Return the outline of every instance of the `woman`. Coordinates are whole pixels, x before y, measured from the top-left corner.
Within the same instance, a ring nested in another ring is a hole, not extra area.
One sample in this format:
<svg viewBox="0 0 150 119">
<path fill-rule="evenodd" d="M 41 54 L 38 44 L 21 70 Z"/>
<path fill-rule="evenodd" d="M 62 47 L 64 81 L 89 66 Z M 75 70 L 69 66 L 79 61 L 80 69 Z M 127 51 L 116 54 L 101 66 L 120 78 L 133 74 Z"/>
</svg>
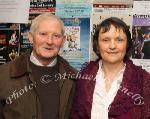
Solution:
<svg viewBox="0 0 150 119">
<path fill-rule="evenodd" d="M 78 75 L 78 78 L 75 97 L 71 115 L 71 119 L 149 119 L 150 117 L 150 74 L 138 66 L 135 66 L 129 58 L 132 45 L 131 35 L 128 26 L 121 20 L 112 16 L 111 18 L 106 19 L 100 24 L 98 26 L 93 37 L 93 49 L 99 58 L 97 61 L 92 61 L 83 68 Z"/>
</svg>

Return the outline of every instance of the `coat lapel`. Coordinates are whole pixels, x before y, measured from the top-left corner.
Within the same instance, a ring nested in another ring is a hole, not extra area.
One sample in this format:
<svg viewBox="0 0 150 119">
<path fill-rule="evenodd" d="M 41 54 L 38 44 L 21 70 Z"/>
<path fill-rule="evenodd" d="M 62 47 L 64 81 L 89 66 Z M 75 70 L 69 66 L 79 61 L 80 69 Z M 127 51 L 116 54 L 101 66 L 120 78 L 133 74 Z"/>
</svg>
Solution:
<svg viewBox="0 0 150 119">
<path fill-rule="evenodd" d="M 131 61 L 127 61 L 127 63 L 126 68 L 124 73 L 122 82 L 120 86 L 120 88 L 117 93 L 112 104 L 110 105 L 109 116 L 110 117 L 117 117 L 128 112 L 131 109 L 137 105 L 141 104 L 139 103 L 141 102 L 138 102 L 143 100 L 141 96 L 141 100 L 137 98 L 140 94 L 142 97 L 142 80 L 140 80 L 142 77 L 143 76 L 138 73 L 137 72 L 134 65 L 133 65 Z"/>
</svg>

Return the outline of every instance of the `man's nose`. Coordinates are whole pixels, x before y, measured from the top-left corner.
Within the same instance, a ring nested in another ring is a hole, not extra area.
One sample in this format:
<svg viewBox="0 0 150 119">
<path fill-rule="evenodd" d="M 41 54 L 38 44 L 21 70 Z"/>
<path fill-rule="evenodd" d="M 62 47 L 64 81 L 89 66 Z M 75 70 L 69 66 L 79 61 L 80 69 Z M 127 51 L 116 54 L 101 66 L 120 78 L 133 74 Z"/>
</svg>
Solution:
<svg viewBox="0 0 150 119">
<path fill-rule="evenodd" d="M 51 35 L 50 34 L 47 38 L 47 42 L 48 44 L 52 44 L 53 40 L 53 36 Z"/>
</svg>

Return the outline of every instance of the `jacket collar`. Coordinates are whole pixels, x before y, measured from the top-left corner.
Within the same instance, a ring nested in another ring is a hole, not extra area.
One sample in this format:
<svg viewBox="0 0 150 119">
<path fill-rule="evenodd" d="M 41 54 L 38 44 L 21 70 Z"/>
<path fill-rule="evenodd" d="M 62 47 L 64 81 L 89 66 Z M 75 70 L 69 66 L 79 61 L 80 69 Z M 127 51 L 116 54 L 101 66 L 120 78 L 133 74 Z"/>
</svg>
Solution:
<svg viewBox="0 0 150 119">
<path fill-rule="evenodd" d="M 136 106 L 141 106 L 143 102 L 143 100 L 142 95 L 143 97 L 142 88 L 142 72 L 140 67 L 134 65 L 131 60 L 129 60 L 125 63 L 127 64 L 126 67 L 123 77 L 123 78 L 120 89 L 118 91 L 115 97 L 113 102 L 110 106 L 109 115 L 111 117 L 115 117 L 124 114 L 130 109 Z M 131 116 L 130 114 L 129 117 Z"/>
<path fill-rule="evenodd" d="M 11 78 L 12 77 L 18 77 L 23 75 L 27 73 L 31 73 L 32 71 L 30 67 L 29 66 L 29 60 L 31 52 L 31 50 L 28 51 L 22 55 L 21 55 L 15 60 L 11 62 L 10 66 L 10 70 L 9 70 Z M 58 61 L 59 71 L 61 74 L 68 73 L 71 75 L 73 75 L 77 73 L 77 71 L 72 67 L 70 67 L 69 63 L 64 59 L 58 55 Z M 64 78 L 69 78 L 71 77 L 67 77 L 67 76 Z"/>
<path fill-rule="evenodd" d="M 10 77 L 18 77 L 30 72 L 31 72 L 31 70 L 29 66 L 29 61 L 28 63 L 31 51 L 27 51 L 27 52 L 22 55 L 21 55 L 15 60 L 11 62 L 10 67 L 10 71 L 9 69 L 10 75 Z"/>
</svg>

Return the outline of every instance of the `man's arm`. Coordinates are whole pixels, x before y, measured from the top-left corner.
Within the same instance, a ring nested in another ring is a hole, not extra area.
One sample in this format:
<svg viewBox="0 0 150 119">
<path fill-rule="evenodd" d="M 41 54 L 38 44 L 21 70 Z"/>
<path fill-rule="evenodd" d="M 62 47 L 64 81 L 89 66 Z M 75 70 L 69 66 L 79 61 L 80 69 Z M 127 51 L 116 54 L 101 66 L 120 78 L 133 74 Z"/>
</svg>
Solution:
<svg viewBox="0 0 150 119">
<path fill-rule="evenodd" d="M 4 106 L 3 100 L 2 102 L 0 99 L 0 119 L 4 119 L 2 111 Z"/>
</svg>

